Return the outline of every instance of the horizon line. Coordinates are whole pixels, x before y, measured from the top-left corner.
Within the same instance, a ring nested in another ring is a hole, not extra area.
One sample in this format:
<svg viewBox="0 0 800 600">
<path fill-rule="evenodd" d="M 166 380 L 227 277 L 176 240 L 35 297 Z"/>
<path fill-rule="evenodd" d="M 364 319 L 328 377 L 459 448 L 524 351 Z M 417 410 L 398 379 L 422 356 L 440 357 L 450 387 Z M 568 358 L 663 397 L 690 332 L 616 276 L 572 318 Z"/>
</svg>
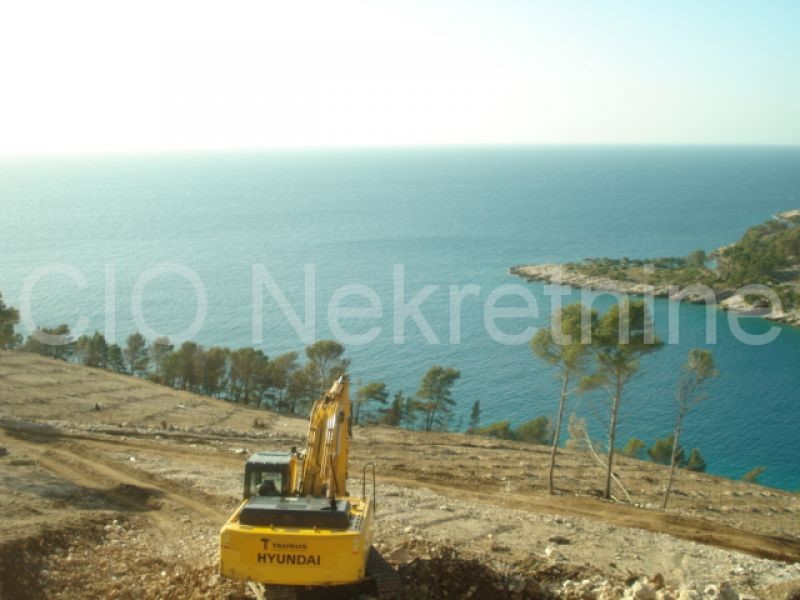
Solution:
<svg viewBox="0 0 800 600">
<path fill-rule="evenodd" d="M 151 156 L 201 154 L 248 154 L 282 152 L 328 151 L 389 150 L 451 150 L 455 149 L 572 148 L 715 148 L 725 149 L 748 148 L 800 149 L 800 143 L 772 143 L 684 142 L 492 142 L 459 143 L 391 143 L 282 145 L 268 146 L 225 146 L 158 148 L 65 150 L 41 151 L 35 150 L 18 152 L 0 150 L 0 160 L 17 159 L 56 158 L 138 157 Z"/>
</svg>

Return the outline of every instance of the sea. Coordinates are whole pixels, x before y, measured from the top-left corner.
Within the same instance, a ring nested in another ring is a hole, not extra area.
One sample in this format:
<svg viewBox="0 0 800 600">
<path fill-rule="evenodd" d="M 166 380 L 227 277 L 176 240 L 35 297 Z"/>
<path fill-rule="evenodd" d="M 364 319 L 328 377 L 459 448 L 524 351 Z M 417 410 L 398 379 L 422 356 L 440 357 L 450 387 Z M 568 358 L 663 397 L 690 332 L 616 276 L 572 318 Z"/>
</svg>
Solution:
<svg viewBox="0 0 800 600">
<path fill-rule="evenodd" d="M 76 332 L 99 330 L 121 345 L 133 330 L 211 345 L 260 347 L 270 356 L 303 348 L 310 340 L 336 337 L 345 342 L 355 385 L 377 380 L 411 395 L 431 365 L 453 366 L 462 373 L 451 394 L 456 404 L 448 428 L 465 430 L 473 402 L 480 401 L 482 424 L 509 419 L 514 425 L 555 411 L 558 387 L 552 367 L 534 358 L 526 340 L 549 320 L 555 289 L 510 276 L 507 268 L 518 264 L 574 261 L 599 256 L 641 258 L 685 255 L 696 249 L 712 250 L 737 240 L 747 228 L 800 205 L 800 147 L 780 147 L 552 146 L 331 149 L 138 155 L 0 158 L 0 290 L 6 303 L 23 308 L 25 320 L 18 331 L 66 323 Z M 699 449 L 712 473 L 737 479 L 754 467 L 764 467 L 763 484 L 790 490 L 800 488 L 800 330 L 689 305 L 654 300 L 655 333 L 672 342 L 641 359 L 640 370 L 626 388 L 617 439 L 641 438 L 649 443 L 669 434 L 674 424 L 676 383 L 690 348 L 712 349 L 720 375 L 707 385 L 707 398 L 685 421 L 683 447 Z M 603 397 L 596 393 L 572 397 L 567 411 L 586 419 L 593 436 L 603 436 Z M 573 290 L 561 302 L 584 300 L 603 312 L 616 298 Z M 716 339 L 709 339 L 709 313 Z M 747 333 L 761 344 L 740 340 Z"/>
</svg>

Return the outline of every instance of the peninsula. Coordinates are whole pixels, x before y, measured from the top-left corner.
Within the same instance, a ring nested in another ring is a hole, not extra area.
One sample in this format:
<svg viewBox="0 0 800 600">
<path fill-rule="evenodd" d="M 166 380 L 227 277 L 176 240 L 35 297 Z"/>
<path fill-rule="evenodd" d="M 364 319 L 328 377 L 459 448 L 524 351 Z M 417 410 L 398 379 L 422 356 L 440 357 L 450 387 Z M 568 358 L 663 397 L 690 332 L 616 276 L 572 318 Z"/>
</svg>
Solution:
<svg viewBox="0 0 800 600">
<path fill-rule="evenodd" d="M 513 266 L 508 271 L 529 281 L 537 281 L 629 295 L 646 295 L 696 303 L 714 301 L 722 309 L 754 315 L 795 326 L 800 326 L 800 208 L 776 214 L 770 220 L 749 229 L 739 241 L 710 252 L 697 250 L 684 257 L 667 257 L 651 259 L 607 258 L 589 258 L 577 263 L 555 264 L 529 264 Z M 766 286 L 781 302 L 770 302 L 768 297 L 754 289 L 753 285 Z"/>
</svg>

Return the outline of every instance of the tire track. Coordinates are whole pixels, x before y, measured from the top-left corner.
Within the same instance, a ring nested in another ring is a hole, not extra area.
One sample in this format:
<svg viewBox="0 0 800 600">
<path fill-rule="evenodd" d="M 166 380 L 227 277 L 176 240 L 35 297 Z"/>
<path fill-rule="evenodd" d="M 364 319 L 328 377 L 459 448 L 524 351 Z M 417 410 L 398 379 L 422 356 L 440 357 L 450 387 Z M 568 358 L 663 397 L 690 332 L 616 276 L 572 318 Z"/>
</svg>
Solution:
<svg viewBox="0 0 800 600">
<path fill-rule="evenodd" d="M 104 496 L 116 504 L 147 515 L 162 529 L 174 529 L 174 521 L 162 513 L 163 506 L 154 506 L 150 499 L 154 497 L 163 503 L 168 503 L 180 511 L 220 525 L 226 520 L 228 515 L 212 506 L 219 502 L 219 498 L 187 490 L 175 483 L 119 463 L 68 443 L 48 441 L 33 441 L 27 436 L 14 436 L 14 442 L 25 447 L 40 465 L 60 478 Z M 128 490 L 140 490 L 144 493 L 128 493 Z M 0 439 L 6 437 L 0 433 Z"/>
</svg>

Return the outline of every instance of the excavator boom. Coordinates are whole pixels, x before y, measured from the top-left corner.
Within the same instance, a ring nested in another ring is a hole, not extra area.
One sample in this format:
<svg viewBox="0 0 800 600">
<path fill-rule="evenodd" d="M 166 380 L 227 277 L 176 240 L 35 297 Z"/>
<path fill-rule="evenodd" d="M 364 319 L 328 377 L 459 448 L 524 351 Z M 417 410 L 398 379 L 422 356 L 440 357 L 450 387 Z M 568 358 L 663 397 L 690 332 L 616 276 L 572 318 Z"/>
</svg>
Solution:
<svg viewBox="0 0 800 600">
<path fill-rule="evenodd" d="M 311 412 L 307 444 L 305 453 L 300 491 L 300 496 L 324 496 L 334 499 L 346 495 L 345 489 L 349 454 L 350 434 L 350 416 L 351 406 L 349 396 L 349 381 L 344 377 L 340 377 L 333 385 L 314 405 Z"/>
</svg>

